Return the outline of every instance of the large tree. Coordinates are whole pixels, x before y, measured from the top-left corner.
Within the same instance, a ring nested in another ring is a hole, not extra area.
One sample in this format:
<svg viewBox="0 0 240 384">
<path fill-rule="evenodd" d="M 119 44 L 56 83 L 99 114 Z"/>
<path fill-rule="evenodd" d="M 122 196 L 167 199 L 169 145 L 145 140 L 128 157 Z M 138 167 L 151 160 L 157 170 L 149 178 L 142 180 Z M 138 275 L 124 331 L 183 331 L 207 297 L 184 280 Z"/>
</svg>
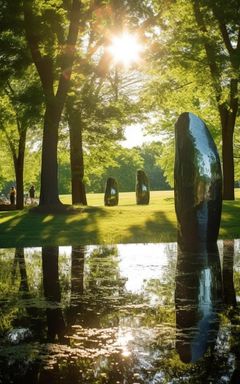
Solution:
<svg viewBox="0 0 240 384">
<path fill-rule="evenodd" d="M 234 172 L 233 149 L 233 136 L 238 112 L 240 51 L 240 28 L 239 21 L 240 3 L 236 0 L 232 0 L 226 3 L 221 0 L 214 1 L 200 0 L 183 1 L 179 0 L 170 2 L 153 0 L 152 4 L 155 14 L 153 24 L 149 23 L 152 37 L 151 78 L 153 86 L 149 92 L 150 104 L 158 108 L 162 118 L 162 125 L 167 125 L 163 119 L 168 120 L 172 128 L 178 115 L 185 110 L 189 110 L 201 116 L 209 125 L 214 136 L 218 135 L 217 141 L 222 150 L 222 156 L 224 183 L 224 199 L 234 199 Z M 219 116 L 216 120 L 216 111 Z"/>
<path fill-rule="evenodd" d="M 1 91 L 0 114 L 0 128 L 4 134 L 2 136 L 7 144 L 12 160 L 15 172 L 15 178 L 12 182 L 16 183 L 17 196 L 16 201 L 16 205 L 18 209 L 23 209 L 23 198 L 24 188 L 23 177 L 25 150 L 27 130 L 30 128 L 34 129 L 41 116 L 41 96 L 39 92 L 39 86 L 36 75 L 26 44 L 23 27 L 23 21 L 21 15 L 21 7 L 19 2 L 14 4 L 6 0 L 2 0 L 0 14 L 0 81 Z"/>
<path fill-rule="evenodd" d="M 199 35 L 205 50 L 207 63 L 212 80 L 212 84 L 214 91 L 220 117 L 222 134 L 222 151 L 224 198 L 230 200 L 234 199 L 234 170 L 233 147 L 233 139 L 234 131 L 239 104 L 239 85 L 240 77 L 239 73 L 240 65 L 240 4 L 238 0 L 233 0 L 226 2 L 219 0 L 217 1 L 193 0 L 194 13 L 199 30 Z"/>
<path fill-rule="evenodd" d="M 58 135 L 59 125 L 70 82 L 71 75 L 79 29 L 83 29 L 83 16 L 81 17 L 81 13 L 83 6 L 80 0 L 73 0 L 69 2 L 64 2 L 57 0 L 50 2 L 44 2 L 36 0 L 23 0 L 24 17 L 27 43 L 32 55 L 32 59 L 37 69 L 40 78 L 45 99 L 45 108 L 42 149 L 41 183 L 40 200 L 40 206 L 50 207 L 51 206 L 60 206 L 58 191 L 57 155 Z"/>
</svg>

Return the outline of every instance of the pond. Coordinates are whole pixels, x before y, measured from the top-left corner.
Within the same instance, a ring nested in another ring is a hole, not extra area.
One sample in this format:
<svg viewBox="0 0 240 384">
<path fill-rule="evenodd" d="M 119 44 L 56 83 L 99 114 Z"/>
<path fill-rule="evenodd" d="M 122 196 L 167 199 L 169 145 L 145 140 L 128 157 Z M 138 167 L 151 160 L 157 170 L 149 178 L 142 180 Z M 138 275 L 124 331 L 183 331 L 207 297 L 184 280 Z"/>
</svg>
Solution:
<svg viewBox="0 0 240 384">
<path fill-rule="evenodd" d="M 240 240 L 219 241 L 216 248 L 196 254 L 188 254 L 181 252 L 176 243 L 108 245 L 95 246 L 0 249 L 0 303 L 1 307 L 0 328 L 0 384 L 23 383 L 105 384 L 210 383 L 238 383 L 240 364 Z"/>
</svg>

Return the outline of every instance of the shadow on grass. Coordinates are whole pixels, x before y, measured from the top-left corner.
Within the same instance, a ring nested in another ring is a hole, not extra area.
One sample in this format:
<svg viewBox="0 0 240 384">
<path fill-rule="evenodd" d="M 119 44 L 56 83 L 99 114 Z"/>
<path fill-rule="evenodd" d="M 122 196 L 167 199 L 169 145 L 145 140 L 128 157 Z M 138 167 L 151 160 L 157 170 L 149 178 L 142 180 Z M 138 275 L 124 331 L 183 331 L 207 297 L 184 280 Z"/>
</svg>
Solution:
<svg viewBox="0 0 240 384">
<path fill-rule="evenodd" d="M 94 207 L 93 210 L 89 207 L 85 209 L 77 209 L 73 212 L 59 214 L 34 212 L 29 210 L 10 212 L 1 212 L 0 216 L 4 222 L 0 223 L 0 247 L 13 247 L 20 246 L 27 247 L 33 246 L 56 245 L 60 246 L 62 245 L 89 244 L 97 243 L 99 238 L 99 233 L 98 224 L 100 220 L 100 217 L 105 217 L 108 213 L 103 209 Z"/>
<path fill-rule="evenodd" d="M 85 208 L 79 207 L 68 213 L 37 213 L 30 210 L 16 211 L 0 212 L 0 247 L 16 247 L 20 246 L 25 247 L 50 245 L 55 246 L 72 245 L 101 244 L 103 238 L 108 239 L 114 243 L 137 243 L 160 242 L 169 242 L 176 241 L 177 237 L 177 226 L 176 219 L 169 219 L 164 210 L 152 212 L 150 219 L 137 221 L 137 217 L 134 225 L 127 225 L 128 215 L 127 211 L 122 212 L 120 206 L 119 213 L 126 215 L 126 222 L 116 220 L 116 207 L 114 210 L 101 207 L 89 206 Z M 224 239 L 229 239 L 240 238 L 240 201 L 225 201 L 223 207 L 220 233 L 219 238 Z M 101 225 L 101 219 L 106 219 L 103 228 Z M 171 210 L 168 210 L 168 214 L 172 215 Z M 124 223 L 121 230 L 121 222 Z M 140 212 L 141 216 L 145 212 Z"/>
<path fill-rule="evenodd" d="M 221 221 L 220 236 L 218 237 L 228 239 L 240 238 L 240 199 L 236 199 L 235 201 L 224 201 L 223 204 L 222 214 Z"/>
<path fill-rule="evenodd" d="M 177 221 L 173 222 L 168 219 L 164 211 L 157 211 L 154 215 L 152 220 L 147 221 L 144 228 L 142 226 L 134 225 L 130 227 L 129 231 L 131 232 L 130 236 L 126 240 L 126 242 L 139 242 L 139 238 L 141 242 L 149 242 L 149 238 L 153 242 L 173 242 L 177 241 Z M 236 199 L 235 201 L 223 201 L 223 205 L 222 212 L 220 229 L 219 234 L 219 239 L 233 239 L 240 238 L 240 199 Z M 175 201 L 171 197 L 164 200 Z"/>
<path fill-rule="evenodd" d="M 176 241 L 177 235 L 177 225 L 173 225 L 175 224 L 168 219 L 163 211 L 157 211 L 153 216 L 151 220 L 146 221 L 144 227 L 139 225 L 134 225 L 129 228 L 130 236 L 126 238 L 126 242 L 131 242 L 129 243 L 137 242 L 135 243 L 141 242 L 145 243 L 146 242 L 169 242 Z"/>
</svg>

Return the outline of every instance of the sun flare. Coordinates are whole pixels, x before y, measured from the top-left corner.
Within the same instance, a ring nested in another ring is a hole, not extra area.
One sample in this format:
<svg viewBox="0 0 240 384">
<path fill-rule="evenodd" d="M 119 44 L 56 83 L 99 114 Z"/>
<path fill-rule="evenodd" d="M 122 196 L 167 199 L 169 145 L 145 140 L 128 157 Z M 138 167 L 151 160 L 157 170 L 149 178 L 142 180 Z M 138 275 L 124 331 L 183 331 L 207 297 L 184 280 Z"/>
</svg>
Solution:
<svg viewBox="0 0 240 384">
<path fill-rule="evenodd" d="M 130 65 L 139 61 L 140 59 L 140 54 L 143 50 L 143 46 L 142 45 L 139 41 L 137 36 L 126 32 L 121 35 L 117 36 L 114 36 L 111 41 L 111 45 L 107 48 L 112 56 L 115 63 L 117 63 L 121 64 L 125 67 L 129 67 Z"/>
</svg>

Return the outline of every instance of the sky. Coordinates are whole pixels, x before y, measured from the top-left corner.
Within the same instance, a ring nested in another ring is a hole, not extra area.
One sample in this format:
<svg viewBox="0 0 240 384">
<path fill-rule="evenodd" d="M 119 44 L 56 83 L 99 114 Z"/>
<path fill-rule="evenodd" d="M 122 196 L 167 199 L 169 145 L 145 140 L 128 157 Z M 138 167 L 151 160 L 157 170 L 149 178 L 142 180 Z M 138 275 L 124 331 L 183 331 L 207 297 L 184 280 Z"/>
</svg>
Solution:
<svg viewBox="0 0 240 384">
<path fill-rule="evenodd" d="M 126 128 L 125 130 L 125 134 L 126 140 L 120 142 L 121 145 L 126 148 L 131 148 L 135 146 L 139 146 L 143 144 L 145 142 L 149 142 L 156 141 L 161 139 L 160 135 L 150 135 L 144 136 L 142 126 L 137 124 L 136 125 L 132 125 Z"/>
</svg>

